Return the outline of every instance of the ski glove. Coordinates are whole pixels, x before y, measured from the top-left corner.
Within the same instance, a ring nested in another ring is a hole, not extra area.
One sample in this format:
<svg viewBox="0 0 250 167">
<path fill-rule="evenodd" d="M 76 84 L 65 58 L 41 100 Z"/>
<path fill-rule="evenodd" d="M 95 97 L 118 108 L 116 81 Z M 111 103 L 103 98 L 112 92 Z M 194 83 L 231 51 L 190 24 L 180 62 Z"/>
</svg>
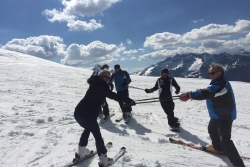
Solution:
<svg viewBox="0 0 250 167">
<path fill-rule="evenodd" d="M 190 99 L 192 99 L 192 94 L 191 93 L 193 92 L 186 92 L 188 93 L 181 94 L 179 98 L 180 100 L 185 102 L 186 101 Z"/>
<path fill-rule="evenodd" d="M 136 104 L 134 100 L 130 99 L 131 100 L 123 105 L 126 107 L 131 106 L 135 106 Z"/>
<path fill-rule="evenodd" d="M 145 92 L 147 93 L 151 93 L 154 92 L 150 89 L 145 89 Z"/>
<path fill-rule="evenodd" d="M 122 87 L 128 87 L 128 84 L 124 81 L 122 85 Z"/>
<path fill-rule="evenodd" d="M 178 94 L 181 92 L 178 90 L 176 90 L 175 93 Z"/>
</svg>

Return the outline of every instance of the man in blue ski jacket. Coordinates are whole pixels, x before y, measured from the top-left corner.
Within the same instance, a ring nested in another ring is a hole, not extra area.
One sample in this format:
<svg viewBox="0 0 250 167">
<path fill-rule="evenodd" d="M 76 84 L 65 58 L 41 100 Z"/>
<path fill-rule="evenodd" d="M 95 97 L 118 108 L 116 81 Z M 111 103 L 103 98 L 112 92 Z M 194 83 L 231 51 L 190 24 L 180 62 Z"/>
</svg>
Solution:
<svg viewBox="0 0 250 167">
<path fill-rule="evenodd" d="M 114 66 L 115 71 L 116 72 L 112 74 L 110 81 L 111 90 L 113 90 L 113 81 L 115 84 L 116 90 L 118 95 L 129 97 L 128 85 L 131 83 L 131 79 L 130 76 L 127 71 L 125 71 L 121 69 L 119 64 L 118 64 Z M 131 106 L 123 106 L 125 105 L 121 102 L 119 102 L 120 107 L 123 113 L 123 117 L 131 116 L 131 112 L 132 110 Z"/>
<path fill-rule="evenodd" d="M 218 151 L 223 151 L 228 157 L 233 165 L 239 167 L 245 167 L 245 166 L 231 138 L 232 123 L 236 118 L 236 105 L 233 91 L 231 86 L 227 79 L 224 76 L 224 68 L 220 64 L 212 63 L 209 69 L 209 73 L 211 80 L 210 87 L 209 85 L 206 89 L 202 89 L 191 92 L 188 92 L 180 96 L 180 101 L 187 101 L 188 99 L 199 100 L 206 100 L 207 108 L 209 113 L 210 119 L 211 117 L 208 127 L 208 132 L 212 141 L 213 148 Z"/>
</svg>

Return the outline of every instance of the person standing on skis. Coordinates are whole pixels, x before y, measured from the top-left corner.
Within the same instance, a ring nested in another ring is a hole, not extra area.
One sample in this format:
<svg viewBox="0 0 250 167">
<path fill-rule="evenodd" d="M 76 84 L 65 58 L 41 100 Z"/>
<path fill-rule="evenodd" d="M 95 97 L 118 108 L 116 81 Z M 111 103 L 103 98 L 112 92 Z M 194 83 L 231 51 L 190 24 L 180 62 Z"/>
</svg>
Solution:
<svg viewBox="0 0 250 167">
<path fill-rule="evenodd" d="M 105 119 L 109 117 L 109 113 L 110 113 L 108 104 L 106 100 L 106 98 L 105 98 L 102 105 L 102 111 L 99 112 L 103 112 L 104 116 L 104 120 Z M 109 70 L 109 68 L 108 64 L 104 64 L 101 68 L 101 70 L 105 69 Z M 95 70 L 92 75 L 99 75 L 97 74 L 101 71 L 99 70 Z"/>
<path fill-rule="evenodd" d="M 211 117 L 208 127 L 208 132 L 212 141 L 213 148 L 217 151 L 223 151 L 227 156 L 235 167 L 245 167 L 245 166 L 231 138 L 232 124 L 236 117 L 236 105 L 233 91 L 231 86 L 227 79 L 223 76 L 225 72 L 224 69 L 220 64 L 212 63 L 208 71 L 211 79 L 210 85 L 205 89 L 201 89 L 194 91 L 181 94 L 180 99 L 182 101 L 186 101 L 190 99 L 197 100 L 206 100 L 207 108 L 209 113 L 210 119 Z"/>
<path fill-rule="evenodd" d="M 119 64 L 114 65 L 115 73 L 112 74 L 110 82 L 111 88 L 112 91 L 113 89 L 113 82 L 115 83 L 115 87 L 116 87 L 117 94 L 124 96 L 129 97 L 128 85 L 131 83 L 131 79 L 130 76 L 127 71 L 121 69 Z M 124 106 L 123 103 L 119 102 L 120 107 L 123 114 L 123 118 L 130 117 L 131 115 L 132 107 L 130 106 Z"/>
<path fill-rule="evenodd" d="M 125 96 L 118 95 L 110 90 L 108 84 L 110 80 L 110 72 L 106 69 L 104 69 L 99 72 L 98 76 L 93 75 L 87 80 L 89 87 L 84 97 L 78 104 L 75 109 L 74 115 L 75 119 L 84 130 L 80 138 L 78 150 L 78 157 L 81 158 L 92 153 L 86 147 L 88 143 L 88 139 L 91 131 L 95 139 L 97 152 L 101 163 L 105 166 L 112 163 L 112 159 L 107 157 L 107 150 L 104 143 L 97 120 L 99 114 L 99 110 L 103 102 L 106 97 L 122 103 L 123 101 L 127 105 L 135 105 L 135 102 L 131 99 Z"/>
<path fill-rule="evenodd" d="M 169 76 L 169 70 L 166 68 L 165 68 L 161 70 L 161 77 L 157 79 L 156 83 L 154 87 L 150 89 L 145 89 L 146 94 L 147 93 L 151 93 L 157 90 L 159 90 L 159 97 L 161 105 L 164 111 L 167 115 L 168 121 L 169 126 L 173 128 L 178 128 L 179 126 L 178 118 L 174 116 L 174 111 L 175 105 L 172 99 L 172 86 L 175 87 L 176 92 L 174 93 L 179 94 L 180 90 L 180 86 L 179 86 L 174 78 Z"/>
</svg>

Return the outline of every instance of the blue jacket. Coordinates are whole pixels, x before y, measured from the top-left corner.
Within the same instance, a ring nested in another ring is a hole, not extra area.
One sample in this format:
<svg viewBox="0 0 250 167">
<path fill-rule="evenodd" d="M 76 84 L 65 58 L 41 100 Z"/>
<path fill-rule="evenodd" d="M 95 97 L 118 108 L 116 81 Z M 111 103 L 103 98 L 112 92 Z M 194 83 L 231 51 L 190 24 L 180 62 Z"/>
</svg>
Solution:
<svg viewBox="0 0 250 167">
<path fill-rule="evenodd" d="M 210 86 L 209 86 L 205 89 L 198 90 L 194 92 L 192 92 L 192 98 L 195 100 L 202 100 L 206 99 L 207 108 L 209 113 L 210 118 L 214 119 L 231 120 L 235 120 L 236 118 L 236 106 L 234 94 L 231 86 L 227 79 L 225 77 L 221 76 L 221 77 L 211 81 Z"/>
<path fill-rule="evenodd" d="M 128 84 L 130 84 L 131 80 L 130 76 L 127 71 L 120 70 L 119 72 L 115 73 L 114 72 L 111 76 L 110 83 L 111 86 L 114 80 L 115 83 L 116 91 L 122 91 L 128 89 Z"/>
</svg>

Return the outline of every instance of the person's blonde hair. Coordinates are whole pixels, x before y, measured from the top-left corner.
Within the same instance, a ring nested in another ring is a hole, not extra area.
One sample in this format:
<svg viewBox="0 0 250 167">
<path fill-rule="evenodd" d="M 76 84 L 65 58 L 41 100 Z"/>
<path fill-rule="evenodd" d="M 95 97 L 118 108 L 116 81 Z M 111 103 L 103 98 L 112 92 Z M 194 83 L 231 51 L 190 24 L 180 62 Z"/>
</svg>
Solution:
<svg viewBox="0 0 250 167">
<path fill-rule="evenodd" d="M 225 71 L 222 65 L 221 65 L 217 63 L 211 63 L 210 66 L 210 68 L 215 69 L 218 71 L 219 71 L 223 74 L 221 75 L 224 75 Z"/>
<path fill-rule="evenodd" d="M 111 75 L 110 71 L 106 69 L 103 69 L 99 71 L 98 76 L 102 76 L 101 77 L 107 74 Z"/>
</svg>

